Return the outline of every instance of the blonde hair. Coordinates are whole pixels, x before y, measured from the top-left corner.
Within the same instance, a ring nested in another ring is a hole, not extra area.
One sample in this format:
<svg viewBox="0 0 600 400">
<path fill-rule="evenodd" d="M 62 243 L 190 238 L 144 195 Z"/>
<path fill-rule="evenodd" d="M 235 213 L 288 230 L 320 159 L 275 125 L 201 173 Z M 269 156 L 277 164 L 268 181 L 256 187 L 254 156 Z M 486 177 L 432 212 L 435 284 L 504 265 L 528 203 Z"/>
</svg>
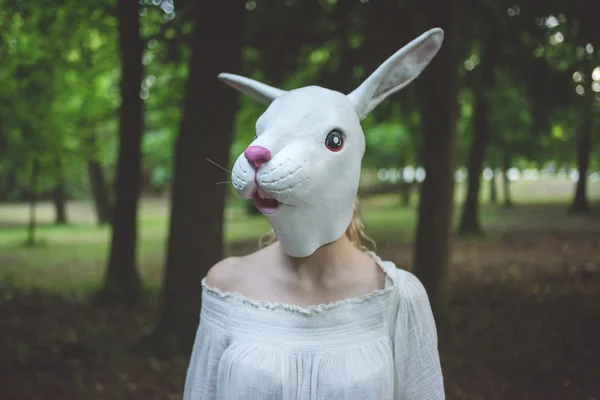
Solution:
<svg viewBox="0 0 600 400">
<path fill-rule="evenodd" d="M 375 241 L 365 233 L 364 225 L 360 217 L 359 202 L 358 198 L 356 198 L 354 205 L 353 215 L 350 223 L 345 233 L 351 243 L 363 251 L 369 251 L 367 244 L 375 251 Z M 263 248 L 276 242 L 277 238 L 273 230 L 270 231 L 262 235 L 259 239 L 259 248 Z"/>
</svg>

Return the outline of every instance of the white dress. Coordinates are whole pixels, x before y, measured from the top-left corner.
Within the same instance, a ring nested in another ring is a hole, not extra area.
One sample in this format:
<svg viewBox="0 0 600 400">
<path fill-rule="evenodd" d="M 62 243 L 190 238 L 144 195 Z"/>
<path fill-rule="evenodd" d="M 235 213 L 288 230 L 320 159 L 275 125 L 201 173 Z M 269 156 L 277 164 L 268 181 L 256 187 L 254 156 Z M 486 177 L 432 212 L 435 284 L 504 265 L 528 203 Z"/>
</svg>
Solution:
<svg viewBox="0 0 600 400">
<path fill-rule="evenodd" d="M 387 275 L 385 288 L 358 298 L 351 298 L 327 304 L 305 307 L 251 300 L 238 293 L 223 292 L 207 286 L 204 278 L 200 322 L 187 374 L 183 400 L 435 400 L 439 400 L 445 397 L 437 344 L 436 328 L 426 292 L 419 280 L 409 272 L 397 269 L 393 263 L 381 261 L 374 253 L 370 254 Z"/>
</svg>

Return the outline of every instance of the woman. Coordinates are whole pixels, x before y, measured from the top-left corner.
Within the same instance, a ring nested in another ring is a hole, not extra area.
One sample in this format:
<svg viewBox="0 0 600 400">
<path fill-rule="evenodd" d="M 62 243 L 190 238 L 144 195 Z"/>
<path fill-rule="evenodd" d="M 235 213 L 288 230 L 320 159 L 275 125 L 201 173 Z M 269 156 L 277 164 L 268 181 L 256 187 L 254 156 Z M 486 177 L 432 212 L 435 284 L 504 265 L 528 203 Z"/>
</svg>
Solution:
<svg viewBox="0 0 600 400">
<path fill-rule="evenodd" d="M 361 160 L 366 148 L 360 121 L 385 98 L 413 81 L 437 53 L 443 40 L 443 31 L 434 28 L 413 41 L 384 62 L 364 83 L 348 95 L 318 87 L 307 87 L 286 92 L 243 77 L 221 73 L 220 78 L 235 88 L 270 106 L 257 122 L 257 137 L 236 162 L 232 171 L 232 184 L 241 196 L 252 200 L 273 226 L 273 243 L 246 257 L 225 259 L 213 267 L 203 282 L 203 296 L 200 323 L 187 375 L 184 396 L 186 400 L 212 399 L 279 400 L 353 399 L 370 400 L 414 399 L 435 400 L 444 399 L 443 382 L 438 354 L 436 329 L 426 292 L 415 276 L 379 259 L 374 253 L 363 251 L 360 238 L 364 236 L 356 207 Z"/>
</svg>

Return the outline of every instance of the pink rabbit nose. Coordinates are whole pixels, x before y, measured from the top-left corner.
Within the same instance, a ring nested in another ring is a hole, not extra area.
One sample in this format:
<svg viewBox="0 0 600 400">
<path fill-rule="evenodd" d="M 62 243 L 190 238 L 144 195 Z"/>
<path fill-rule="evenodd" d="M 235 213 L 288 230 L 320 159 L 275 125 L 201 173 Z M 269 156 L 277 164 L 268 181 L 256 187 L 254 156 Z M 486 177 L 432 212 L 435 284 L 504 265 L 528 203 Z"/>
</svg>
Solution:
<svg viewBox="0 0 600 400">
<path fill-rule="evenodd" d="M 261 146 L 250 146 L 245 150 L 244 155 L 249 162 L 255 170 L 258 170 L 264 163 L 268 162 L 271 158 L 271 154 L 269 150 Z"/>
</svg>

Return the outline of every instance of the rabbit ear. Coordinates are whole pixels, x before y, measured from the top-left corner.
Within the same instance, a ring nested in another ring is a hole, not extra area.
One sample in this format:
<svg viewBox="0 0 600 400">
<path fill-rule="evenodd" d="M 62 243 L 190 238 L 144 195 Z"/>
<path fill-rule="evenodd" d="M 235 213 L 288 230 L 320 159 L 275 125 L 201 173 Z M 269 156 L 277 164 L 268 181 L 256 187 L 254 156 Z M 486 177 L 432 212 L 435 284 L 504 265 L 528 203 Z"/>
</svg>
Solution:
<svg viewBox="0 0 600 400">
<path fill-rule="evenodd" d="M 416 79 L 437 53 L 441 46 L 444 36 L 443 30 L 435 27 L 412 41 L 389 58 L 357 88 L 347 96 L 355 106 L 361 120 L 382 101 L 390 95 L 400 90 Z"/>
<path fill-rule="evenodd" d="M 252 79 L 237 75 L 226 73 L 219 73 L 218 78 L 237 90 L 253 98 L 266 105 L 268 105 L 276 98 L 286 93 L 286 91 L 264 84 Z"/>
</svg>

